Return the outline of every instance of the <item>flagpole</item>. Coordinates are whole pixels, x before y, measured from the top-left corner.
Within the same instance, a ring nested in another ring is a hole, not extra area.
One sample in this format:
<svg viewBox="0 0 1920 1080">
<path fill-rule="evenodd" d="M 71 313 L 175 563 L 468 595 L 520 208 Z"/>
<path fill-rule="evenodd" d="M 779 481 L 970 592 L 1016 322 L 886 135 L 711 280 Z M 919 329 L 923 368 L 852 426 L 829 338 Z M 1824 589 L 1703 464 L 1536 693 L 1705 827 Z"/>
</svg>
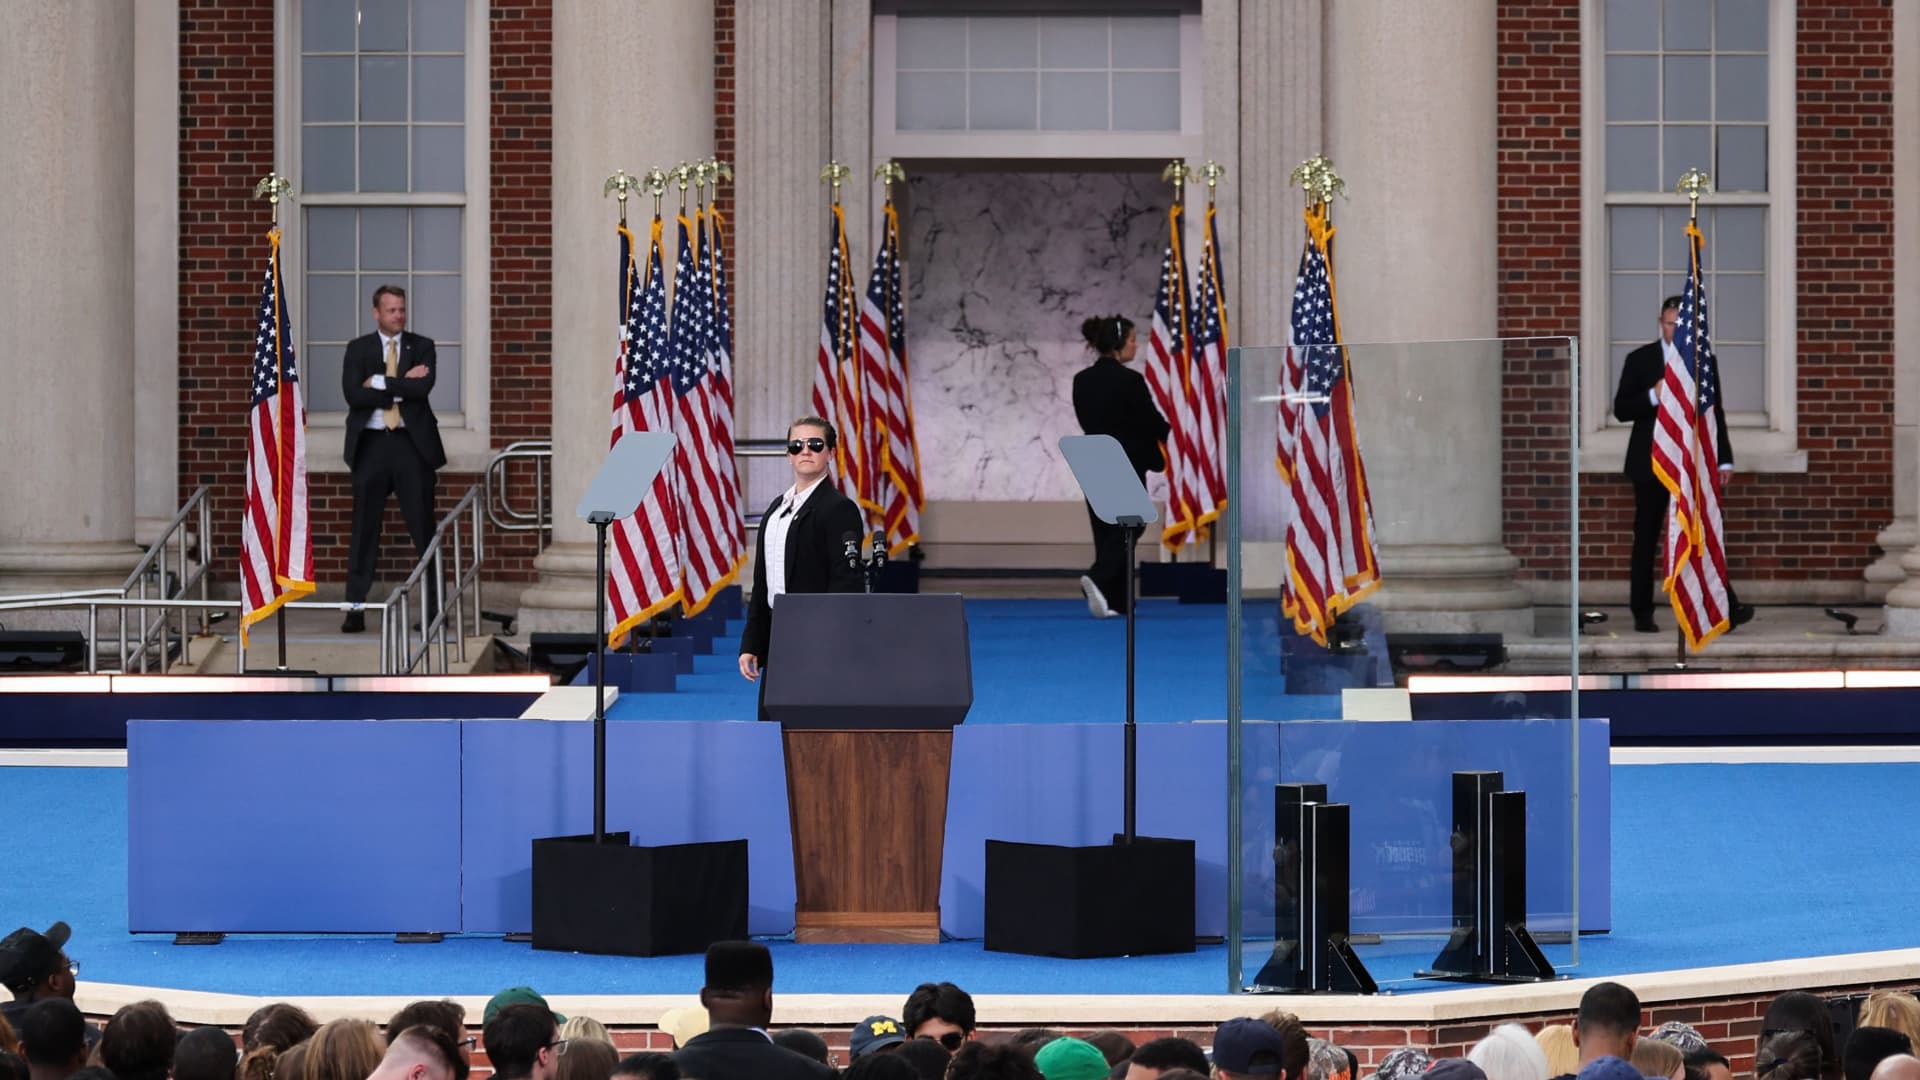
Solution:
<svg viewBox="0 0 1920 1080">
<path fill-rule="evenodd" d="M 1691 234 L 1697 230 L 1698 205 L 1702 194 L 1711 191 L 1711 179 L 1708 173 L 1696 168 L 1690 168 L 1681 174 L 1675 190 L 1689 199 L 1689 279 L 1692 283 L 1694 299 L 1690 331 L 1694 352 L 1694 360 L 1691 369 L 1693 387 L 1692 420 L 1688 426 L 1688 474 L 1694 489 L 1694 514 L 1699 514 L 1698 490 L 1703 479 L 1698 475 L 1700 424 L 1704 366 L 1701 362 L 1700 338 L 1701 296 L 1703 282 L 1699 280 L 1698 252 Z M 1676 668 L 1687 668 L 1687 645 L 1684 628 L 1676 615 Z M 1714 482 L 1715 477 L 1707 477 L 1704 482 Z M 1671 520 L 1672 508 L 1670 502 L 1669 515 Z"/>
<path fill-rule="evenodd" d="M 1214 231 L 1211 221 L 1216 209 L 1217 185 L 1226 173 L 1228 168 L 1210 159 L 1197 170 L 1207 184 L 1207 212 L 1205 217 L 1207 237 L 1202 250 L 1211 253 L 1214 271 L 1218 270 L 1219 251 L 1213 247 Z M 1208 528 L 1209 549 L 1207 563 L 1210 567 L 1218 564 L 1219 529 Z M 1223 442 L 1220 451 L 1223 456 L 1231 451 Z M 1221 319 L 1223 339 L 1226 333 L 1224 314 Z M 1224 360 L 1227 341 L 1223 340 L 1221 354 Z M 1208 273 L 1208 267 L 1203 257 L 1202 273 Z M 1215 307 L 1223 310 L 1225 306 L 1219 303 L 1216 296 Z M 1224 479 L 1225 471 L 1223 459 L 1221 475 Z M 1220 422 L 1224 430 L 1224 416 Z"/>
<path fill-rule="evenodd" d="M 858 367 L 854 372 L 854 397 L 847 398 L 852 415 L 840 415 L 843 398 L 847 393 L 847 349 L 852 348 L 857 358 L 857 294 L 848 286 L 853 270 L 850 260 L 842 255 L 838 296 L 838 322 L 834 334 L 833 379 L 830 384 L 834 399 L 828 402 L 829 414 L 825 417 L 839 429 L 836 464 L 839 468 L 838 482 L 853 488 L 851 495 L 858 504 L 863 493 L 866 463 L 856 454 L 863 425 L 858 397 Z M 830 212 L 839 218 L 836 228 L 836 254 L 844 251 L 846 243 L 841 194 L 842 185 L 852 173 L 852 167 L 831 158 L 820 172 L 821 181 L 830 184 Z M 866 509 L 861 507 L 862 525 L 867 521 Z"/>
<path fill-rule="evenodd" d="M 255 184 L 254 197 L 268 199 L 273 231 L 278 234 L 280 202 L 282 198 L 290 193 L 293 184 L 288 178 L 276 173 L 270 173 Z M 277 671 L 284 672 L 288 670 L 288 635 L 286 609 L 284 603 L 275 612 L 277 646 Z M 276 298 L 276 303 L 284 303 L 284 298 Z"/>
</svg>

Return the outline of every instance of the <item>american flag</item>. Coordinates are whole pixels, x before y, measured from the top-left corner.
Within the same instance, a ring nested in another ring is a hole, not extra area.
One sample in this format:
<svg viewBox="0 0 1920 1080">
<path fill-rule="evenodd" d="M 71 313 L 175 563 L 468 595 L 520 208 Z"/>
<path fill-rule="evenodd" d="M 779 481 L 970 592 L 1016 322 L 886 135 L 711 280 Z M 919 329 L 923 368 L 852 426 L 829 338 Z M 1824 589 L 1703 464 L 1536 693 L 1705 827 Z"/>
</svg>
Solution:
<svg viewBox="0 0 1920 1080">
<path fill-rule="evenodd" d="M 735 532 L 727 516 L 732 511 L 724 478 L 731 470 L 732 460 L 721 461 L 715 440 L 717 400 L 709 350 L 713 305 L 697 266 L 692 244 L 693 224 L 684 214 L 678 216 L 678 247 L 670 327 L 669 369 L 676 405 L 675 491 L 677 512 L 682 528 L 678 555 L 684 576 L 682 600 L 687 615 L 699 613 L 735 578 L 740 564 L 731 541 Z"/>
<path fill-rule="evenodd" d="M 733 382 L 733 343 L 729 289 L 727 284 L 723 217 L 717 209 L 710 209 L 710 249 L 710 257 L 702 260 L 710 269 L 709 276 L 713 306 L 713 353 L 712 366 L 721 404 L 720 430 L 715 434 L 721 457 L 727 464 L 726 478 L 731 485 L 734 510 L 729 519 L 734 526 L 733 541 L 736 561 L 743 560 L 746 554 L 745 521 L 735 448 L 735 398 Z"/>
<path fill-rule="evenodd" d="M 859 347 L 864 360 L 870 439 L 863 440 L 866 460 L 875 464 L 877 502 L 883 507 L 877 525 L 886 532 L 889 552 L 896 555 L 918 541 L 918 514 L 924 503 L 917 463 L 918 455 L 907 362 L 905 297 L 897 212 L 890 200 L 885 204 L 884 231 L 860 310 Z"/>
<path fill-rule="evenodd" d="M 821 340 L 812 392 L 813 413 L 832 422 L 841 436 L 835 453 L 836 475 L 842 491 L 869 511 L 878 509 L 872 491 L 867 458 L 862 454 L 859 435 L 864 426 L 863 398 L 857 367 L 859 361 L 858 326 L 859 298 L 853 282 L 843 208 L 836 202 L 833 207 Z"/>
<path fill-rule="evenodd" d="M 1207 206 L 1205 239 L 1196 287 L 1194 321 L 1196 337 L 1192 351 L 1191 387 L 1196 423 L 1197 466 L 1206 483 L 1195 491 L 1196 499 L 1204 492 L 1207 500 L 1194 506 L 1197 537 L 1204 537 L 1208 527 L 1224 509 L 1227 497 L 1224 474 L 1226 353 L 1228 346 L 1228 326 L 1224 281 L 1215 219 L 1216 207 Z"/>
<path fill-rule="evenodd" d="M 1333 230 L 1322 205 L 1306 211 L 1307 237 L 1297 276 L 1289 328 L 1289 347 L 1283 370 L 1278 422 L 1278 463 L 1286 485 L 1283 502 L 1288 570 L 1283 583 L 1283 610 L 1293 619 L 1296 629 L 1324 646 L 1334 618 L 1377 588 L 1380 579 L 1367 482 L 1352 413 L 1352 389 L 1345 349 L 1341 347 L 1331 279 L 1330 252 Z"/>
<path fill-rule="evenodd" d="M 1187 269 L 1181 235 L 1182 207 L 1177 203 L 1169 209 L 1169 241 L 1163 257 L 1145 373 L 1152 399 L 1171 427 L 1165 451 L 1169 494 L 1168 517 L 1162 533 L 1162 543 L 1176 550 L 1194 537 L 1199 508 L 1212 500 L 1199 466 L 1202 459 L 1197 441 L 1198 431 L 1191 388 L 1191 313 L 1188 307 Z"/>
<path fill-rule="evenodd" d="M 275 613 L 285 602 L 313 593 L 312 546 L 308 512 L 308 487 L 304 408 L 299 396 L 293 333 L 280 271 L 280 230 L 269 232 L 270 254 L 258 310 L 251 373 L 249 437 L 241 550 L 242 642 L 246 643 L 249 627 Z"/>
<path fill-rule="evenodd" d="M 634 234 L 623 225 L 619 227 L 618 294 L 621 314 L 611 413 L 611 444 L 616 446 L 627 433 L 673 430 L 673 402 L 667 382 L 668 348 L 667 308 L 660 242 L 663 224 L 657 216 L 653 221 L 649 258 L 644 272 L 634 259 Z M 609 635 L 609 647 L 617 647 L 634 627 L 677 602 L 681 595 L 671 469 L 658 473 L 635 514 L 617 520 L 610 529 L 613 554 L 606 589 L 615 624 Z"/>
<path fill-rule="evenodd" d="M 1667 531 L 1666 589 L 1688 647 L 1698 651 L 1732 626 L 1720 501 L 1721 480 L 1718 443 L 1720 388 L 1716 361 L 1709 338 L 1707 297 L 1703 286 L 1701 257 L 1703 238 L 1695 223 L 1689 221 L 1690 274 L 1683 289 L 1674 339 L 1665 349 L 1665 373 L 1659 389 L 1652 453 L 1653 470 L 1671 494 Z"/>
</svg>

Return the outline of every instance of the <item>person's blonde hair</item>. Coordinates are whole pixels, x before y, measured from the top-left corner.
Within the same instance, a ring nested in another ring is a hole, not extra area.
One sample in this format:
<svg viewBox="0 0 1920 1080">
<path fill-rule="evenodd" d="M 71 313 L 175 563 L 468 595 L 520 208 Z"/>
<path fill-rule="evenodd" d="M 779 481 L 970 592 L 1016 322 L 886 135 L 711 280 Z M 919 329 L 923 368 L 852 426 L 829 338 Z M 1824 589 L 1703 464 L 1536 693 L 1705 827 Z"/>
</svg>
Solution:
<svg viewBox="0 0 1920 1080">
<path fill-rule="evenodd" d="M 1684 1064 L 1684 1056 L 1678 1048 L 1661 1040 L 1649 1038 L 1640 1038 L 1635 1041 L 1629 1063 L 1644 1076 L 1656 1078 L 1673 1076 Z"/>
<path fill-rule="evenodd" d="M 1907 992 L 1882 990 L 1871 994 L 1860 1006 L 1857 1027 L 1874 1026 L 1888 1028 L 1905 1034 L 1915 1048 L 1920 1049 L 1920 999 Z"/>
<path fill-rule="evenodd" d="M 1572 1025 L 1558 1024 L 1544 1027 L 1533 1036 L 1546 1056 L 1549 1076 L 1559 1076 L 1577 1074 L 1580 1068 L 1580 1054 L 1574 1039 Z"/>
<path fill-rule="evenodd" d="M 588 1040 L 606 1043 L 612 1045 L 613 1041 L 606 1027 L 599 1021 L 591 1017 L 577 1015 L 569 1018 L 560 1029 L 560 1038 L 572 1041 Z"/>
<path fill-rule="evenodd" d="M 275 1080 L 365 1080 L 380 1064 L 386 1052 L 386 1043 L 375 1023 L 362 1019 L 339 1019 L 324 1024 L 306 1043 L 306 1052 L 298 1078 L 276 1076 Z"/>
</svg>

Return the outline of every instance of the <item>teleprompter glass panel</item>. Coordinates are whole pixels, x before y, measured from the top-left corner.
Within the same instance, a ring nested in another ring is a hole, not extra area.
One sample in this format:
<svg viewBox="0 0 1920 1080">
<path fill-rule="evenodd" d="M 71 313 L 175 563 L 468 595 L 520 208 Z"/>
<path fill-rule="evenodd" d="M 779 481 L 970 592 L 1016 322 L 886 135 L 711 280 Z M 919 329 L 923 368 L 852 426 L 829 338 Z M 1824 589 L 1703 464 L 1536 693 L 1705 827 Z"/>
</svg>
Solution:
<svg viewBox="0 0 1920 1080">
<path fill-rule="evenodd" d="M 1422 971 L 1462 974 L 1503 946 L 1507 921 L 1524 924 L 1533 954 L 1558 973 L 1578 965 L 1577 926 L 1606 926 L 1606 722 L 1579 716 L 1578 472 L 1574 341 L 1555 337 L 1304 349 L 1235 347 L 1229 363 L 1229 558 L 1228 840 L 1230 989 L 1286 989 L 1293 980 L 1340 981 L 1354 964 L 1383 991 L 1456 985 L 1419 978 Z M 1545 389 L 1516 416 L 1499 389 L 1515 380 Z M 1477 886 L 1485 873 L 1502 873 L 1493 896 Z M 1486 837 L 1486 858 L 1460 838 Z"/>
</svg>

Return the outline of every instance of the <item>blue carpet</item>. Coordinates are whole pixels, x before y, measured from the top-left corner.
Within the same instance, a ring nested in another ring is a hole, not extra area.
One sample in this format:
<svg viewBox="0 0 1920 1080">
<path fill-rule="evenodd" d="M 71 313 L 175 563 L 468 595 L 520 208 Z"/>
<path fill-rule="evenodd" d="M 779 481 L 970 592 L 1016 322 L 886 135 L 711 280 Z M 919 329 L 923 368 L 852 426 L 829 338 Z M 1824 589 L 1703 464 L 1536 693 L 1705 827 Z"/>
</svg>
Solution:
<svg viewBox="0 0 1920 1080">
<path fill-rule="evenodd" d="M 966 601 L 976 698 L 967 723 L 1094 722 L 1124 718 L 1124 619 L 1093 620 L 1081 600 L 971 599 Z M 1136 718 L 1141 722 L 1223 720 L 1226 714 L 1225 667 L 1226 608 L 1219 605 L 1182 605 L 1170 600 L 1143 600 L 1136 626 L 1137 680 Z M 713 655 L 694 657 L 694 673 L 680 675 L 674 694 L 623 696 L 609 711 L 609 719 L 750 720 L 756 716 L 757 690 L 737 674 L 739 621 L 729 624 L 734 636 L 715 639 Z M 1263 696 L 1262 720 L 1339 716 L 1338 696 L 1279 694 L 1277 672 L 1249 675 L 1275 685 Z"/>
<path fill-rule="evenodd" d="M 1912 765 L 1674 765 L 1613 768 L 1614 932 L 1582 941 L 1579 975 L 1606 975 L 1912 946 L 1911 898 L 1920 890 L 1920 861 L 1888 855 L 1913 851 L 1918 832 L 1909 803 L 1920 768 Z M 700 982 L 700 958 L 629 959 L 544 953 L 489 937 L 451 938 L 439 945 L 396 946 L 388 937 L 237 937 L 216 948 L 174 947 L 167 937 L 126 933 L 126 778 L 122 769 L 2 768 L 0 772 L 0 819 L 8 824 L 0 845 L 0 924 L 41 926 L 63 918 L 75 927 L 71 951 L 87 980 L 262 994 L 488 994 L 501 986 L 527 982 L 551 993 L 690 993 Z M 904 994 L 923 979 L 943 977 L 982 993 L 1217 993 L 1225 989 L 1225 953 L 1217 946 L 1189 956 L 1091 961 L 1061 961 L 985 953 L 976 941 L 931 946 L 774 946 L 782 992 Z M 1438 942 L 1413 938 L 1359 950 L 1383 985 L 1405 989 L 1410 971 L 1431 961 Z M 232 853 L 268 875 L 274 862 L 301 857 L 292 851 Z M 1564 964 L 1567 948 L 1550 946 L 1548 957 Z M 1250 972 L 1266 949 L 1253 946 Z"/>
</svg>

